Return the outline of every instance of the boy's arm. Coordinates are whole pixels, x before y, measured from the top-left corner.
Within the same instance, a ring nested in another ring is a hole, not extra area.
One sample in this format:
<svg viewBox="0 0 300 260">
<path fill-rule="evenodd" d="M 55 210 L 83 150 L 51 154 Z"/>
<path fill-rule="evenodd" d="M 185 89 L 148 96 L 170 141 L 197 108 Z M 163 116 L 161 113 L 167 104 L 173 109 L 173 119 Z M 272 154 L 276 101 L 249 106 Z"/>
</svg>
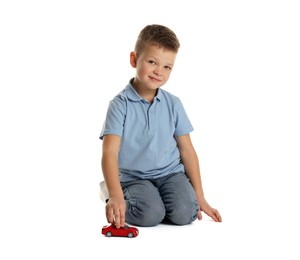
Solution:
<svg viewBox="0 0 300 260">
<path fill-rule="evenodd" d="M 120 146 L 121 141 L 121 137 L 114 135 L 106 135 L 103 137 L 102 160 L 102 169 L 103 175 L 105 180 L 109 195 L 109 200 L 106 205 L 106 218 L 109 223 L 115 223 L 117 228 L 125 225 L 125 214 L 126 206 L 123 193 L 120 182 L 119 178 L 118 157 Z"/>
<path fill-rule="evenodd" d="M 205 199 L 202 184 L 200 172 L 200 168 L 198 158 L 194 148 L 189 134 L 181 136 L 177 136 L 176 138 L 180 153 L 182 162 L 185 168 L 187 174 L 195 191 L 196 195 L 200 208 L 198 215 L 198 220 L 202 219 L 201 211 L 203 211 L 215 221 L 221 223 L 222 219 L 218 211 L 210 206 Z"/>
</svg>

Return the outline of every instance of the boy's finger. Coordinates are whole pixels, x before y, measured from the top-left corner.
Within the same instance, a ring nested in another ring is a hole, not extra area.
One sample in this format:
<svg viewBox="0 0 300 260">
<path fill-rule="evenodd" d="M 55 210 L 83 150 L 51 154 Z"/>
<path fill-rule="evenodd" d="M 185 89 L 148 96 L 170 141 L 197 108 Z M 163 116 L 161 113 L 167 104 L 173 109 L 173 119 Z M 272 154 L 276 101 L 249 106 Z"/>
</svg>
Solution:
<svg viewBox="0 0 300 260">
<path fill-rule="evenodd" d="M 212 216 L 212 218 L 215 222 L 219 222 L 217 216 L 214 214 L 212 214 L 211 218 Z"/>
<path fill-rule="evenodd" d="M 120 215 L 120 226 L 123 227 L 124 227 L 125 223 L 125 213 L 121 212 Z"/>
<path fill-rule="evenodd" d="M 106 218 L 108 222 L 109 223 L 113 223 L 114 221 L 113 211 L 112 208 L 107 208 L 106 211 Z"/>
<path fill-rule="evenodd" d="M 200 210 L 199 209 L 198 216 L 198 220 L 202 220 L 202 215 Z"/>
<path fill-rule="evenodd" d="M 114 221 L 117 228 L 120 228 L 121 224 L 120 226 L 120 214 L 119 210 L 115 210 L 114 215 Z"/>
<path fill-rule="evenodd" d="M 217 213 L 217 217 L 219 222 L 222 222 L 222 218 L 220 214 L 219 213 L 218 211 Z"/>
<path fill-rule="evenodd" d="M 221 216 L 220 215 L 218 211 L 214 211 L 216 212 L 213 212 L 212 217 L 214 221 L 218 222 L 222 222 Z"/>
</svg>

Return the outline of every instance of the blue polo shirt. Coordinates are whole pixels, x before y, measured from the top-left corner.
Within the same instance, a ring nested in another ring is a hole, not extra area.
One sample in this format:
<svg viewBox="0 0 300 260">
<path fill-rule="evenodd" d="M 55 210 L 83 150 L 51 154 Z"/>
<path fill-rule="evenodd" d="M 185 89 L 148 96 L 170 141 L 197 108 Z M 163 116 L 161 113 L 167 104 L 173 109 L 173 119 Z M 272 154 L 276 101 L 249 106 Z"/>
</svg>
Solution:
<svg viewBox="0 0 300 260">
<path fill-rule="evenodd" d="M 129 81 L 125 89 L 118 94 L 110 103 L 108 109 L 105 121 L 100 135 L 100 139 L 109 134 L 117 135 L 121 137 L 121 144 L 119 154 L 119 171 L 120 181 L 123 182 L 141 179 L 154 179 L 166 176 L 173 173 L 186 171 L 180 159 L 180 155 L 175 136 L 181 136 L 189 133 L 194 130 L 179 98 L 162 89 L 158 89 L 157 94 L 152 104 L 139 96 Z"/>
</svg>

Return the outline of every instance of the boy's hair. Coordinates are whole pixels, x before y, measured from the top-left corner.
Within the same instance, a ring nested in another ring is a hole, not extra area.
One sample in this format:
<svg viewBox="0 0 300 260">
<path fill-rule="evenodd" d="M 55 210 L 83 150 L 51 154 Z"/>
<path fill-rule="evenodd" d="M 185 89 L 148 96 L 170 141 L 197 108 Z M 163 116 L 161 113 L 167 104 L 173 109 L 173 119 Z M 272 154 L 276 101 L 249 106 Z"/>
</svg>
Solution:
<svg viewBox="0 0 300 260">
<path fill-rule="evenodd" d="M 153 24 L 151 25 L 147 25 L 140 33 L 136 42 L 135 49 L 136 52 L 139 53 L 143 50 L 146 45 L 148 44 L 156 46 L 160 48 L 164 48 L 173 52 L 177 53 L 180 46 L 180 44 L 178 39 L 175 33 L 170 29 L 162 25 Z"/>
</svg>

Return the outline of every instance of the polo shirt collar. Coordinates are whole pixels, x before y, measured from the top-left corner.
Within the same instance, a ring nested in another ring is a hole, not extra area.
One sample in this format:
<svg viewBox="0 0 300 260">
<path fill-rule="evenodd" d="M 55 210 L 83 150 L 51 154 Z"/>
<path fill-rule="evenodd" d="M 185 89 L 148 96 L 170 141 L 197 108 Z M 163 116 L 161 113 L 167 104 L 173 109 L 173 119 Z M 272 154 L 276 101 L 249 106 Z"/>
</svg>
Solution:
<svg viewBox="0 0 300 260">
<path fill-rule="evenodd" d="M 140 101 L 144 99 L 140 96 L 139 95 L 134 88 L 131 83 L 133 79 L 131 79 L 126 88 L 126 93 L 128 98 L 132 101 Z M 157 92 L 157 96 L 156 94 L 155 99 L 157 99 L 159 101 L 161 100 L 163 96 L 162 94 L 162 90 L 159 88 Z"/>
<path fill-rule="evenodd" d="M 135 89 L 134 88 L 131 83 L 129 83 L 126 88 L 126 92 L 128 99 L 130 99 L 132 101 L 141 101 L 143 98 L 139 96 Z"/>
<path fill-rule="evenodd" d="M 155 98 L 159 101 L 162 99 L 163 95 L 162 94 L 162 90 L 159 88 L 157 92 L 157 94 Z"/>
</svg>

